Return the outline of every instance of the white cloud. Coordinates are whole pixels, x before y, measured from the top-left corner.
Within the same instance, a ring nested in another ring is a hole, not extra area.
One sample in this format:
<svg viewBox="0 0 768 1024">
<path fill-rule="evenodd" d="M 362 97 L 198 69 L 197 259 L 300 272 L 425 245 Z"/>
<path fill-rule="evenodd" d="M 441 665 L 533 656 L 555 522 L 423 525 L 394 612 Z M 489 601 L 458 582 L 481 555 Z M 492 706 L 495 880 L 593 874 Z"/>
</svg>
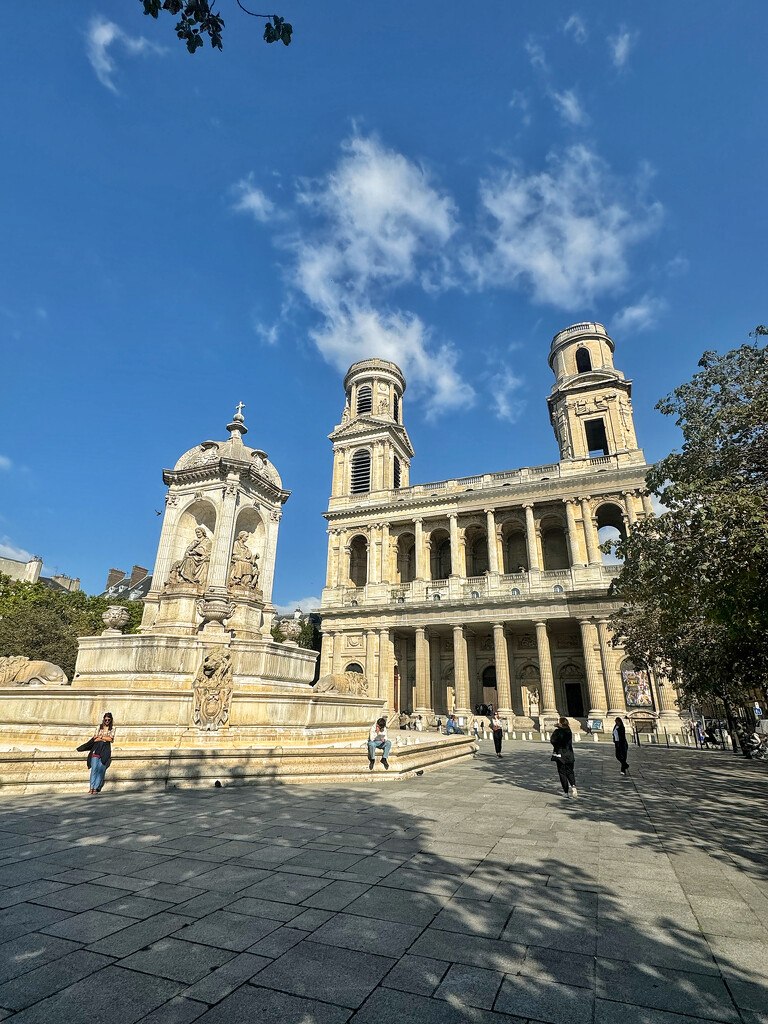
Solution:
<svg viewBox="0 0 768 1024">
<path fill-rule="evenodd" d="M 4 470 L 9 471 L 12 467 L 13 464 L 10 458 L 1 454 L 0 455 L 0 470 Z"/>
<path fill-rule="evenodd" d="M 531 66 L 545 73 L 549 71 L 545 53 L 541 45 L 534 41 L 530 36 L 524 44 Z"/>
<path fill-rule="evenodd" d="M 669 511 L 669 507 L 665 505 L 655 493 L 651 493 L 650 496 L 653 509 L 656 516 L 660 516 Z"/>
<path fill-rule="evenodd" d="M 527 93 L 515 89 L 509 102 L 509 108 L 519 110 L 523 124 L 527 126 L 530 125 L 532 118 L 529 110 L 530 106 L 530 100 Z"/>
<path fill-rule="evenodd" d="M 491 398 L 497 417 L 513 422 L 519 417 L 523 410 L 525 405 L 524 401 L 515 397 L 515 393 L 521 388 L 523 382 L 520 378 L 516 377 L 510 369 L 505 367 L 490 377 L 489 384 Z"/>
<path fill-rule="evenodd" d="M 553 92 L 551 96 L 557 111 L 564 120 L 569 123 L 577 126 L 587 123 L 588 118 L 573 90 L 566 90 L 561 93 Z"/>
<path fill-rule="evenodd" d="M 688 259 L 680 253 L 666 263 L 666 272 L 671 277 L 676 277 L 684 275 L 688 272 L 690 264 Z"/>
<path fill-rule="evenodd" d="M 622 25 L 616 34 L 607 38 L 607 41 L 612 62 L 616 68 L 622 68 L 626 65 L 630 51 L 637 39 L 637 33 L 630 30 Z"/>
<path fill-rule="evenodd" d="M 306 597 L 299 600 L 282 605 L 276 605 L 275 608 L 279 615 L 284 616 L 293 614 L 297 607 L 305 614 L 311 611 L 316 611 L 320 606 L 321 599 L 318 597 Z"/>
<path fill-rule="evenodd" d="M 256 221 L 266 222 L 273 216 L 275 208 L 273 203 L 264 192 L 253 184 L 252 175 L 236 183 L 233 187 L 233 191 L 237 197 L 234 207 L 236 211 L 250 214 Z"/>
<path fill-rule="evenodd" d="M 0 539 L 0 557 L 6 558 L 23 562 L 27 562 L 33 557 L 31 553 L 21 548 L 14 544 L 10 537 L 3 535 Z"/>
<path fill-rule="evenodd" d="M 564 309 L 581 309 L 591 306 L 597 297 L 623 287 L 628 276 L 628 253 L 631 248 L 654 231 L 661 221 L 662 209 L 659 203 L 643 204 L 639 195 L 627 195 L 628 187 L 613 177 L 607 165 L 584 145 L 574 145 L 562 155 L 549 155 L 547 169 L 526 175 L 518 165 L 480 182 L 480 199 L 488 221 L 486 235 L 487 247 L 484 252 L 465 254 L 464 263 L 479 287 L 520 287 L 530 291 L 534 301 L 550 303 Z"/>
<path fill-rule="evenodd" d="M 584 21 L 578 14 L 574 13 L 568 19 L 563 26 L 563 33 L 572 35 L 575 42 L 581 45 L 585 43 L 588 35 Z"/>
<path fill-rule="evenodd" d="M 426 394 L 425 407 L 429 416 L 472 404 L 474 392 L 457 371 L 457 354 L 448 341 L 437 340 L 419 316 L 392 303 L 392 292 L 403 286 L 418 286 L 429 292 L 453 284 L 446 247 L 457 227 L 454 201 L 435 187 L 426 169 L 376 140 L 355 135 L 344 143 L 342 156 L 334 169 L 324 179 L 300 184 L 298 206 L 312 217 L 312 225 L 296 234 L 290 244 L 295 260 L 290 279 L 322 320 L 310 334 L 325 358 L 344 371 L 351 362 L 374 355 L 397 362 L 413 385 Z"/>
<path fill-rule="evenodd" d="M 611 321 L 611 327 L 613 331 L 624 333 L 640 332 L 655 326 L 659 315 L 666 309 L 666 303 L 663 299 L 647 294 L 637 302 L 622 309 Z"/>
<path fill-rule="evenodd" d="M 100 82 L 107 88 L 117 94 L 118 90 L 113 80 L 117 69 L 112 50 L 116 45 L 120 47 L 130 56 L 165 53 L 165 48 L 157 45 L 143 37 L 133 37 L 124 32 L 117 24 L 98 16 L 91 20 L 86 35 L 86 50 L 88 58 Z"/>
<path fill-rule="evenodd" d="M 278 322 L 270 325 L 253 320 L 253 329 L 263 343 L 269 346 L 275 346 L 279 339 L 280 328 Z"/>
</svg>

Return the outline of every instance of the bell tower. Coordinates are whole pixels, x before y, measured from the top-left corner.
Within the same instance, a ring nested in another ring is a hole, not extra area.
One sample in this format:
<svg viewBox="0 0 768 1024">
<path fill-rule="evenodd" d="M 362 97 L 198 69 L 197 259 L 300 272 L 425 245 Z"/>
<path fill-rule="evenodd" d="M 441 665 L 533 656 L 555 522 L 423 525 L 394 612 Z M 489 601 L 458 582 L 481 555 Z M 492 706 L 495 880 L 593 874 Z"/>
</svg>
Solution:
<svg viewBox="0 0 768 1024">
<path fill-rule="evenodd" d="M 415 454 L 403 422 L 403 396 L 407 382 L 396 363 L 376 358 L 355 362 L 347 372 L 344 382 L 346 400 L 341 422 L 329 436 L 333 443 L 334 457 L 331 495 L 333 499 L 349 498 L 372 491 L 390 490 L 408 486 L 410 460 Z"/>
<path fill-rule="evenodd" d="M 559 445 L 561 462 L 576 461 L 612 456 L 625 463 L 644 462 L 643 452 L 637 446 L 631 401 L 631 383 L 613 365 L 614 343 L 601 323 L 587 322 L 573 325 L 557 333 L 552 340 L 549 363 L 557 379 L 547 400 L 552 424 Z"/>
</svg>

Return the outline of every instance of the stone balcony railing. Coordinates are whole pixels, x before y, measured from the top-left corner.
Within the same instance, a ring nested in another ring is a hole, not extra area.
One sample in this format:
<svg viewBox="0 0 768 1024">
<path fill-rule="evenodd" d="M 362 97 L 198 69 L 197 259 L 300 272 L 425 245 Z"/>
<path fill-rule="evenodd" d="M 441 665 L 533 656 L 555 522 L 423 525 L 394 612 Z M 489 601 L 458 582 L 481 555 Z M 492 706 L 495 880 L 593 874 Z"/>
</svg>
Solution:
<svg viewBox="0 0 768 1024">
<path fill-rule="evenodd" d="M 535 482 L 565 480 L 580 473 L 622 468 L 628 465 L 644 465 L 644 457 L 641 451 L 567 461 L 506 471 L 426 483 L 393 489 L 378 490 L 330 498 L 329 505 L 331 510 L 353 506 L 360 507 L 398 502 L 405 502 L 438 496 L 442 501 L 447 495 L 477 490 L 481 491 L 518 486 L 525 489 Z"/>
<path fill-rule="evenodd" d="M 607 589 L 610 580 L 618 574 L 620 566 L 599 565 L 595 566 L 575 566 L 568 569 L 537 571 L 507 574 L 487 574 L 477 577 L 450 577 L 444 580 L 419 580 L 406 583 L 371 583 L 361 587 L 326 588 L 323 594 L 322 609 L 341 606 L 348 607 L 395 604 L 416 604 L 439 600 L 458 601 L 471 601 L 487 599 L 521 600 L 548 597 L 565 597 L 581 590 Z"/>
</svg>

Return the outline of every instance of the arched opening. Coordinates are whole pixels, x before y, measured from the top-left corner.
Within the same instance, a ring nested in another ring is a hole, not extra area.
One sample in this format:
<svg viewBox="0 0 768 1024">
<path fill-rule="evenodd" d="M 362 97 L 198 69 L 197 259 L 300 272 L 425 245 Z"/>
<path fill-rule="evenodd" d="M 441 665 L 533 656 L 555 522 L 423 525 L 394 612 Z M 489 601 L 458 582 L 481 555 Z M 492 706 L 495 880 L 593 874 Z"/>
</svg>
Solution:
<svg viewBox="0 0 768 1024">
<path fill-rule="evenodd" d="M 522 669 L 519 675 L 521 687 L 521 694 L 523 703 L 524 715 L 529 717 L 538 716 L 540 712 L 540 677 L 538 668 L 530 664 Z"/>
<path fill-rule="evenodd" d="M 469 527 L 465 537 L 466 565 L 467 577 L 480 576 L 489 569 L 488 550 L 488 540 L 485 531 L 476 527 Z"/>
<path fill-rule="evenodd" d="M 568 716 L 575 718 L 583 718 L 585 714 L 586 700 L 584 673 L 582 668 L 574 664 L 565 664 L 560 668 L 559 678 Z"/>
<path fill-rule="evenodd" d="M 193 563 L 183 567 L 182 575 L 178 582 L 191 582 L 186 577 L 195 577 L 199 586 L 206 582 L 210 558 L 210 551 L 216 524 L 216 511 L 212 503 L 199 499 L 192 502 L 181 515 L 174 530 L 169 562 L 167 571 L 169 572 L 184 558 L 189 548 L 198 540 L 202 542 L 202 546 L 193 557 Z M 208 548 L 208 558 L 206 562 L 204 548 Z M 186 571 L 194 565 L 195 573 Z M 196 534 L 199 529 L 203 530 L 204 536 Z"/>
<path fill-rule="evenodd" d="M 496 710 L 498 706 L 498 695 L 496 669 L 494 665 L 489 665 L 483 671 L 481 677 L 483 696 L 483 703 L 492 705 Z"/>
<path fill-rule="evenodd" d="M 622 564 L 623 560 L 616 557 L 615 548 L 626 536 L 626 529 L 621 508 L 617 505 L 608 503 L 600 506 L 596 514 L 596 521 L 598 537 L 600 544 L 611 543 L 611 550 L 607 552 L 601 552 L 602 563 L 607 566 Z"/>
<path fill-rule="evenodd" d="M 400 488 L 401 484 L 401 467 L 399 458 L 394 455 L 393 468 L 393 485 L 395 489 Z"/>
<path fill-rule="evenodd" d="M 580 347 L 576 352 L 576 365 L 578 373 L 584 373 L 592 370 L 592 363 L 590 353 L 586 348 Z"/>
<path fill-rule="evenodd" d="M 447 531 L 438 529 L 432 532 L 430 536 L 430 579 L 435 580 L 445 580 L 451 575 L 451 557 L 450 538 Z"/>
<path fill-rule="evenodd" d="M 407 533 L 400 536 L 397 542 L 397 580 L 401 583 L 411 583 L 415 578 L 415 538 L 413 534 Z"/>
<path fill-rule="evenodd" d="M 371 459 L 370 452 L 366 449 L 360 449 L 355 452 L 352 458 L 351 471 L 351 493 L 364 493 L 370 491 L 370 475 Z"/>
<path fill-rule="evenodd" d="M 570 566 L 567 541 L 564 529 L 559 526 L 550 526 L 542 529 L 542 546 L 543 564 L 545 570 L 555 570 L 566 569 Z"/>
<path fill-rule="evenodd" d="M 362 385 L 357 392 L 357 414 L 370 413 L 372 410 L 372 389 L 370 385 Z"/>
<path fill-rule="evenodd" d="M 529 570 L 528 558 L 525 534 L 518 524 L 504 525 L 503 532 L 503 545 L 504 567 L 505 573 L 515 573 Z"/>
<path fill-rule="evenodd" d="M 351 672 L 358 673 L 364 676 L 364 671 L 362 666 L 359 663 L 353 662 L 348 664 L 344 670 L 346 672 Z"/>
<path fill-rule="evenodd" d="M 368 555 L 368 545 L 365 537 L 358 535 L 352 539 L 350 546 L 349 565 L 349 577 L 351 585 L 357 587 L 362 587 L 366 585 L 367 581 Z"/>
</svg>

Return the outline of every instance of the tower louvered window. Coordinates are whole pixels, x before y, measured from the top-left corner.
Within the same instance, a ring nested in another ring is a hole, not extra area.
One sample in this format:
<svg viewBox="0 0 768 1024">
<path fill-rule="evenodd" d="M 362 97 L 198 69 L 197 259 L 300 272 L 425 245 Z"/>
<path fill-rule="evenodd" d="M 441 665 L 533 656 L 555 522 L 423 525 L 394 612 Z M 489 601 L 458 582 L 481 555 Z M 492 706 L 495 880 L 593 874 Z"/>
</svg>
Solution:
<svg viewBox="0 0 768 1024">
<path fill-rule="evenodd" d="M 372 412 L 372 388 L 368 385 L 363 385 L 358 389 L 357 396 L 357 414 L 368 413 Z"/>
<path fill-rule="evenodd" d="M 355 452 L 352 459 L 351 474 L 351 493 L 364 493 L 370 491 L 370 465 L 371 461 L 370 452 L 364 448 Z"/>
<path fill-rule="evenodd" d="M 400 461 L 396 455 L 394 458 L 394 469 L 393 476 L 394 488 L 399 488 L 401 485 L 401 468 Z"/>
<path fill-rule="evenodd" d="M 399 423 L 400 419 L 400 402 L 399 397 L 395 392 L 394 399 L 394 416 L 395 422 Z"/>
</svg>

